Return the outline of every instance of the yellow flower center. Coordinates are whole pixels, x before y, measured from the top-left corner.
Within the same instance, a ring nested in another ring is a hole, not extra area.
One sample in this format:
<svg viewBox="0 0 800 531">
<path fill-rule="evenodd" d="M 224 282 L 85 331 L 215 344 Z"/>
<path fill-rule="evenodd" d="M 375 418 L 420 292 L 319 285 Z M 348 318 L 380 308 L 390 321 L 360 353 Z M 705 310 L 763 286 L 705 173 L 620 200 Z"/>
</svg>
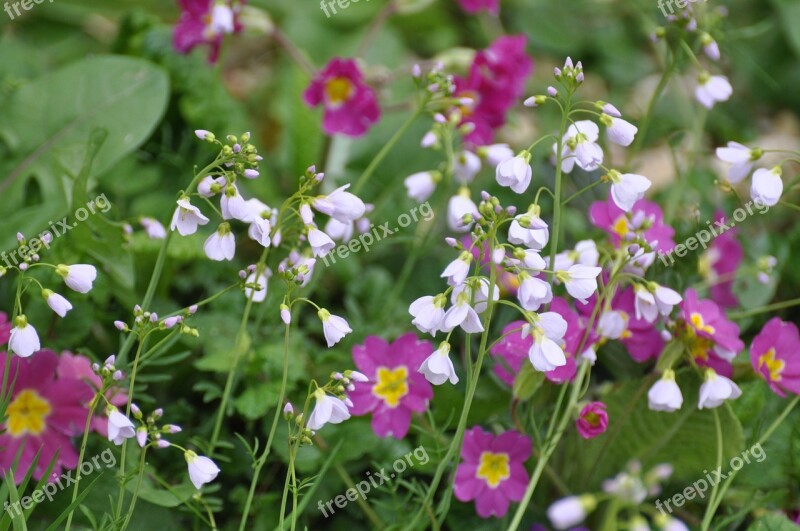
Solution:
<svg viewBox="0 0 800 531">
<path fill-rule="evenodd" d="M 715 333 L 715 328 L 709 325 L 705 325 L 702 315 L 696 312 L 693 312 L 690 317 L 692 325 L 699 331 L 702 331 L 712 335 Z"/>
<path fill-rule="evenodd" d="M 708 360 L 708 352 L 713 346 L 713 341 L 707 338 L 697 336 L 695 329 L 690 326 L 686 326 L 686 341 L 691 354 L 694 359 L 706 361 Z M 693 324 L 695 323 L 692 315 Z"/>
<path fill-rule="evenodd" d="M 612 225 L 612 231 L 622 238 L 624 238 L 628 234 L 629 230 L 629 226 L 627 218 L 623 215 L 618 218 Z"/>
<path fill-rule="evenodd" d="M 599 426 L 600 422 L 600 416 L 593 412 L 589 412 L 582 417 L 591 427 L 595 427 Z"/>
<path fill-rule="evenodd" d="M 625 323 L 625 328 L 621 334 L 619 339 L 627 339 L 633 336 L 628 328 L 628 324 L 630 320 L 630 315 L 623 311 L 619 312 Z"/>
<path fill-rule="evenodd" d="M 771 381 L 781 381 L 781 373 L 785 366 L 785 361 L 780 359 L 776 359 L 776 353 L 774 347 L 759 357 L 759 369 L 766 365 L 768 369 Z"/>
<path fill-rule="evenodd" d="M 476 473 L 476 477 L 485 480 L 491 488 L 495 488 L 504 480 L 510 478 L 509 455 L 506 453 L 502 453 L 482 452 L 480 458 L 480 463 Z"/>
<path fill-rule="evenodd" d="M 27 433 L 34 435 L 40 435 L 46 428 L 45 420 L 51 411 L 51 407 L 49 403 L 37 393 L 29 388 L 19 393 L 15 399 L 11 402 L 7 409 L 8 420 L 7 427 L 9 433 L 14 437 L 19 437 Z"/>
<path fill-rule="evenodd" d="M 354 91 L 354 87 L 351 81 L 345 77 L 335 77 L 327 81 L 325 88 L 327 99 L 330 105 L 336 107 L 348 101 L 351 97 Z"/>
<path fill-rule="evenodd" d="M 377 373 L 377 383 L 372 390 L 373 394 L 384 401 L 390 408 L 394 408 L 398 406 L 401 398 L 407 395 L 409 391 L 407 380 L 408 376 L 408 369 L 404 365 L 393 370 L 383 367 L 378 368 Z"/>
</svg>

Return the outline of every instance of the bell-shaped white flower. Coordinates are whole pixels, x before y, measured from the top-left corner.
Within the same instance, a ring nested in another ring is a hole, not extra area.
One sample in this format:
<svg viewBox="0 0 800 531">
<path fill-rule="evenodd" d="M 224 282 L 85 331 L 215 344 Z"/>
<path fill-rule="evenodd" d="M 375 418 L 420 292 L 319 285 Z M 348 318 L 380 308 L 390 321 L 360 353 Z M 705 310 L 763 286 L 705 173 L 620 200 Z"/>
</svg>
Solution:
<svg viewBox="0 0 800 531">
<path fill-rule="evenodd" d="M 352 330 L 346 320 L 341 317 L 331 314 L 325 309 L 319 309 L 318 315 L 323 325 L 323 331 L 327 344 L 329 348 L 340 341 L 343 337 L 352 332 Z"/>
<path fill-rule="evenodd" d="M 422 364 L 417 371 L 422 373 L 428 381 L 434 385 L 440 385 L 449 380 L 451 384 L 456 385 L 459 380 L 454 368 L 452 361 L 449 356 L 450 346 L 446 341 L 440 344 L 438 349 L 431 354 Z"/>
<path fill-rule="evenodd" d="M 40 340 L 38 334 L 33 326 L 29 324 L 25 315 L 21 314 L 15 318 L 15 325 L 11 330 L 8 345 L 10 351 L 21 357 L 26 358 L 30 356 L 41 349 Z"/>
<path fill-rule="evenodd" d="M 663 376 L 652 386 L 648 392 L 648 401 L 649 409 L 656 411 L 674 412 L 681 408 L 683 401 L 683 397 L 680 389 L 675 380 L 675 374 L 673 370 L 669 369 L 663 372 Z"/>
<path fill-rule="evenodd" d="M 199 490 L 203 485 L 212 481 L 218 476 L 220 469 L 212 460 L 207 457 L 198 455 L 194 452 L 190 450 L 185 452 L 185 457 L 188 467 L 190 479 L 195 488 Z"/>
<path fill-rule="evenodd" d="M 672 311 L 674 306 L 681 303 L 683 299 L 679 293 L 667 287 L 658 285 L 656 284 L 654 294 L 655 302 L 659 312 L 661 315 L 668 316 Z M 654 283 L 650 285 L 652 287 Z"/>
<path fill-rule="evenodd" d="M 67 299 L 49 289 L 43 289 L 42 295 L 51 309 L 58 315 L 63 318 L 73 307 Z"/>
<path fill-rule="evenodd" d="M 108 415 L 108 425 L 107 430 L 108 436 L 108 440 L 118 446 L 123 444 L 125 440 L 136 436 L 136 430 L 134 425 L 129 418 L 114 408 Z"/>
<path fill-rule="evenodd" d="M 509 228 L 508 237 L 509 242 L 514 244 L 523 245 L 531 249 L 540 250 L 546 246 L 549 240 L 549 230 L 547 224 L 537 215 L 526 213 L 528 214 L 517 215 L 511 223 Z"/>
<path fill-rule="evenodd" d="M 253 272 L 246 278 L 245 283 L 254 286 L 252 287 L 245 287 L 244 294 L 247 299 L 252 298 L 253 303 L 260 303 L 264 301 L 268 293 L 268 280 L 272 273 L 268 267 L 263 273 L 257 275 L 257 273 Z"/>
<path fill-rule="evenodd" d="M 312 225 L 307 226 L 308 232 L 308 242 L 311 246 L 314 257 L 319 257 L 327 255 L 330 251 L 334 249 L 335 245 L 334 241 L 325 233 Z"/>
<path fill-rule="evenodd" d="M 780 199 L 783 192 L 783 183 L 781 177 L 782 172 L 780 167 L 776 166 L 770 170 L 764 168 L 756 170 L 752 177 L 750 193 L 753 200 L 758 205 L 774 206 Z"/>
<path fill-rule="evenodd" d="M 638 128 L 632 124 L 621 118 L 612 116 L 603 112 L 600 117 L 600 121 L 605 125 L 608 138 L 613 143 L 626 147 L 631 145 L 635 138 Z"/>
<path fill-rule="evenodd" d="M 448 265 L 440 276 L 447 279 L 448 284 L 451 286 L 457 286 L 463 283 L 468 275 L 473 257 L 471 253 L 467 251 L 463 251 L 458 258 L 454 260 Z"/>
<path fill-rule="evenodd" d="M 229 34 L 235 31 L 234 13 L 232 9 L 224 3 L 215 3 L 211 11 L 211 15 L 207 27 L 208 31 L 212 37 L 223 34 Z"/>
<path fill-rule="evenodd" d="M 69 265 L 59 264 L 56 268 L 56 273 L 63 278 L 65 283 L 70 289 L 83 294 L 88 293 L 92 288 L 97 275 L 96 269 L 93 265 L 81 264 Z"/>
<path fill-rule="evenodd" d="M 621 312 L 613 310 L 608 310 L 603 313 L 598 320 L 598 333 L 603 337 L 609 339 L 616 340 L 622 337 L 627 328 L 628 320 L 625 315 Z"/>
<path fill-rule="evenodd" d="M 236 243 L 235 238 L 230 229 L 230 225 L 226 222 L 221 224 L 218 228 L 206 241 L 204 245 L 204 251 L 208 258 L 215 261 L 232 260 L 235 254 Z"/>
<path fill-rule="evenodd" d="M 471 200 L 468 188 L 462 188 L 457 194 L 450 198 L 448 205 L 448 225 L 451 230 L 458 232 L 467 232 L 473 220 L 477 219 L 479 216 L 477 205 Z"/>
<path fill-rule="evenodd" d="M 658 308 L 656 305 L 655 296 L 648 288 L 649 287 L 641 284 L 636 284 L 634 289 L 635 293 L 635 313 L 637 319 L 643 319 L 650 323 L 654 322 L 657 318 L 659 313 Z"/>
<path fill-rule="evenodd" d="M 248 236 L 255 241 L 264 247 L 269 247 L 271 244 L 271 236 L 272 226 L 269 219 L 265 219 L 257 215 L 251 223 L 248 230 Z"/>
<path fill-rule="evenodd" d="M 437 184 L 441 177 L 438 172 L 427 171 L 425 172 L 419 172 L 411 175 L 403 181 L 407 189 L 407 195 L 411 198 L 421 203 L 429 199 L 435 190 Z"/>
<path fill-rule="evenodd" d="M 611 182 L 611 198 L 618 207 L 626 212 L 630 212 L 636 202 L 643 198 L 646 191 L 650 188 L 652 184 L 650 180 L 643 176 L 629 173 L 621 174 L 615 170 L 611 170 L 608 174 L 608 178 Z"/>
<path fill-rule="evenodd" d="M 437 331 L 442 329 L 445 313 L 444 308 L 447 298 L 442 294 L 435 296 L 424 296 L 417 299 L 410 305 L 409 312 L 414 318 L 412 322 L 421 332 L 430 334 L 435 337 Z"/>
<path fill-rule="evenodd" d="M 727 147 L 721 147 L 716 149 L 716 157 L 725 162 L 731 164 L 728 174 L 728 180 L 735 185 L 745 179 L 749 174 L 755 161 L 761 158 L 764 151 L 758 148 L 753 149 L 736 142 L 728 142 Z"/>
<path fill-rule="evenodd" d="M 224 188 L 226 181 L 225 177 L 219 176 L 221 177 L 214 178 L 210 176 L 207 176 L 198 183 L 197 188 L 198 193 L 202 196 L 208 198 L 220 193 Z"/>
<path fill-rule="evenodd" d="M 548 372 L 566 364 L 566 357 L 561 346 L 567 330 L 567 323 L 562 316 L 554 312 L 547 312 L 532 315 L 533 323 L 524 327 L 523 332 L 523 338 L 530 333 L 533 337 L 533 343 L 528 352 L 529 359 L 535 369 L 542 372 Z"/>
<path fill-rule="evenodd" d="M 237 187 L 230 183 L 225 189 L 220 200 L 222 218 L 226 220 L 235 219 L 243 221 L 247 220 L 250 215 L 250 210 L 247 203 L 240 194 Z"/>
<path fill-rule="evenodd" d="M 484 312 L 488 306 L 487 302 L 489 297 L 489 280 L 484 277 L 478 278 L 474 277 L 469 279 L 464 283 L 454 287 L 451 296 L 451 300 L 452 304 L 456 304 L 462 292 L 466 294 L 476 312 L 480 314 Z M 499 286 L 495 285 L 492 299 L 495 301 L 499 300 L 500 294 Z"/>
<path fill-rule="evenodd" d="M 144 217 L 140 219 L 140 224 L 142 225 L 150 239 L 165 239 L 167 235 L 166 229 L 164 227 L 160 222 L 153 218 L 148 217 Z"/>
<path fill-rule="evenodd" d="M 584 304 L 587 304 L 587 299 L 598 289 L 597 278 L 602 271 L 601 267 L 586 266 L 579 264 L 575 264 L 565 271 L 556 271 L 556 278 L 560 281 L 564 283 L 567 290 L 570 295 Z"/>
<path fill-rule="evenodd" d="M 702 72 L 698 80 L 698 85 L 695 91 L 696 100 L 709 110 L 718 102 L 727 101 L 732 94 L 733 89 L 727 78 L 723 76 L 712 76 L 707 72 Z"/>
<path fill-rule="evenodd" d="M 460 292 L 453 306 L 446 311 L 444 317 L 442 325 L 442 331 L 449 332 L 459 325 L 467 333 L 482 333 L 484 329 L 477 312 L 470 304 L 470 295 L 467 289 Z"/>
<path fill-rule="evenodd" d="M 465 150 L 456 155 L 453 168 L 453 176 L 455 181 L 462 185 L 470 184 L 481 169 L 481 161 L 479 156 L 469 151 Z"/>
<path fill-rule="evenodd" d="M 170 227 L 172 231 L 176 230 L 183 236 L 194 234 L 197 230 L 198 225 L 205 225 L 210 221 L 207 217 L 203 215 L 199 209 L 191 204 L 188 197 L 177 200 L 177 206 L 172 219 Z"/>
<path fill-rule="evenodd" d="M 717 373 L 712 368 L 706 368 L 704 382 L 700 388 L 698 405 L 698 409 L 713 408 L 720 406 L 726 400 L 733 400 L 739 397 L 742 393 L 739 387 L 730 379 Z"/>
<path fill-rule="evenodd" d="M 338 424 L 350 418 L 350 414 L 344 401 L 334 396 L 327 395 L 323 389 L 319 388 L 313 393 L 316 401 L 314 409 L 309 416 L 306 426 L 310 429 L 316 431 L 320 429 L 326 424 Z"/>
<path fill-rule="evenodd" d="M 529 152 L 524 151 L 517 156 L 507 160 L 499 164 L 496 169 L 496 180 L 501 186 L 508 187 L 517 194 L 523 194 L 528 188 L 532 178 L 532 169 L 530 165 L 531 156 Z"/>
<path fill-rule="evenodd" d="M 325 226 L 324 232 L 330 236 L 334 241 L 349 242 L 353 236 L 355 228 L 354 222 L 342 222 L 334 218 L 330 218 Z"/>
<path fill-rule="evenodd" d="M 514 151 L 510 148 L 508 144 L 494 144 L 487 146 L 481 147 L 478 151 L 479 154 L 486 159 L 487 163 L 492 167 L 496 167 L 503 162 L 514 157 Z"/>
<path fill-rule="evenodd" d="M 557 500 L 548 508 L 547 513 L 548 517 L 555 528 L 559 530 L 567 529 L 575 526 L 583 522 L 587 515 L 596 508 L 597 502 L 594 496 L 590 495 L 584 495 L 580 496 L 571 496 Z"/>
<path fill-rule="evenodd" d="M 346 191 L 350 187 L 350 183 L 338 188 L 328 195 L 315 198 L 312 203 L 313 207 L 317 210 L 341 222 L 352 222 L 364 216 L 366 210 L 366 206 L 362 200 L 355 195 Z"/>
<path fill-rule="evenodd" d="M 537 277 L 533 277 L 527 271 L 523 271 L 518 274 L 519 285 L 517 296 L 521 306 L 526 310 L 531 311 L 536 311 L 543 305 L 552 301 L 553 295 L 551 285 L 547 282 Z"/>
<path fill-rule="evenodd" d="M 563 139 L 564 146 L 562 150 L 562 170 L 566 173 L 570 173 L 575 164 L 585 171 L 594 171 L 602 164 L 604 157 L 603 150 L 597 142 L 599 135 L 599 126 L 588 119 L 576 122 L 569 127 Z"/>
</svg>

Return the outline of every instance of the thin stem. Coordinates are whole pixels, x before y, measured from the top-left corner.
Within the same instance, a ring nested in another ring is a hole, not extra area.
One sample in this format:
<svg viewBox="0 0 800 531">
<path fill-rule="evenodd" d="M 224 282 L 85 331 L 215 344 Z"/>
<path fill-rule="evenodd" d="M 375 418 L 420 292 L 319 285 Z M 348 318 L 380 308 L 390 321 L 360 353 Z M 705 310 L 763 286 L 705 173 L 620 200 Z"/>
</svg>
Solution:
<svg viewBox="0 0 800 531">
<path fill-rule="evenodd" d="M 147 446 L 144 446 L 141 450 L 139 469 L 136 486 L 133 495 L 126 517 L 125 521 L 120 531 L 125 531 L 130 522 L 134 510 L 136 505 L 142 482 L 145 468 L 145 461 Z"/>
<path fill-rule="evenodd" d="M 772 304 L 753 309 L 728 314 L 728 319 L 742 319 L 753 316 L 798 305 L 800 305 L 800 298 L 799 298 Z"/>
<path fill-rule="evenodd" d="M 394 0 L 390 0 L 386 5 L 373 20 L 368 29 L 362 41 L 359 46 L 357 54 L 358 57 L 363 57 L 370 46 L 373 40 L 378 33 L 380 29 L 389 17 L 395 12 L 396 4 Z"/>
<path fill-rule="evenodd" d="M 603 184 L 603 180 L 599 180 L 592 183 L 578 191 L 573 194 L 566 199 L 562 201 L 562 206 L 567 204 L 574 199 L 578 197 L 584 193 L 592 189 L 601 184 Z"/>
<path fill-rule="evenodd" d="M 562 167 L 563 155 L 563 143 L 560 139 L 564 137 L 567 128 L 571 99 L 571 94 L 567 99 L 563 113 L 559 131 L 559 139 L 556 143 L 557 148 L 556 157 L 555 189 L 554 193 L 553 228 L 551 235 L 550 248 L 550 264 L 555 264 L 555 259 L 557 252 L 560 232 L 561 210 L 562 177 L 563 173 Z M 551 274 L 551 282 L 555 282 L 555 274 Z"/>
<path fill-rule="evenodd" d="M 717 466 L 716 470 L 722 470 L 723 446 L 721 424 L 718 411 L 715 407 L 713 411 L 715 423 L 717 442 Z M 713 512 L 710 510 L 712 505 L 711 501 L 707 507 L 706 513 L 702 522 L 702 529 L 708 529 L 711 520 L 713 516 Z M 719 483 L 714 483 L 709 500 L 715 500 L 719 487 Z"/>
<path fill-rule="evenodd" d="M 77 463 L 76 470 L 80 470 L 82 465 L 88 440 L 88 435 L 91 427 L 91 423 L 98 395 L 96 393 L 91 402 L 85 425 L 78 462 Z M 71 502 L 74 503 L 77 497 L 81 474 L 79 473 L 75 479 Z M 68 515 L 65 530 L 69 531 L 74 513 L 74 509 Z"/>
</svg>

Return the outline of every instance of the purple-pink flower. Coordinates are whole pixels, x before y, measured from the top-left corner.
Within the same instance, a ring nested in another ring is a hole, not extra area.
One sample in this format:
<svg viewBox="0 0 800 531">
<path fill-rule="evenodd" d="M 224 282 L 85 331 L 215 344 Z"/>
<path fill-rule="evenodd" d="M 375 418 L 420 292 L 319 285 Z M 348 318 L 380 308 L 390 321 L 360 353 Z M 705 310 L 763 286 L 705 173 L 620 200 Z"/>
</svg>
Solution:
<svg viewBox="0 0 800 531">
<path fill-rule="evenodd" d="M 404 438 L 409 430 L 413 413 L 421 413 L 427 410 L 430 401 L 433 397 L 433 389 L 429 382 L 417 370 L 430 354 L 435 350 L 429 341 L 419 340 L 415 334 L 409 333 L 399 337 L 391 344 L 377 336 L 368 336 L 363 345 L 358 345 L 353 348 L 353 358 L 357 369 L 369 378 L 369 382 L 354 382 L 355 389 L 347 394 L 353 404 L 349 412 L 355 416 L 372 413 L 372 429 L 380 437 L 391 436 L 398 439 Z"/>
<path fill-rule="evenodd" d="M 8 320 L 8 316 L 4 312 L 0 312 L 0 346 L 6 345 L 10 338 L 10 333 L 13 326 L 11 322 Z"/>
<path fill-rule="evenodd" d="M 482 10 L 486 10 L 493 15 L 497 15 L 499 13 L 500 5 L 500 0 L 458 0 L 460 7 L 467 13 L 474 14 Z"/>
<path fill-rule="evenodd" d="M 323 130 L 327 135 L 340 134 L 355 137 L 363 135 L 380 117 L 380 110 L 375 92 L 364 80 L 363 75 L 354 59 L 333 58 L 314 78 L 304 94 L 304 100 L 310 106 L 314 107 L 324 105 Z"/>
<path fill-rule="evenodd" d="M 246 0 L 228 0 L 222 3 L 212 0 L 178 0 L 181 10 L 181 15 L 173 31 L 173 44 L 176 50 L 180 53 L 186 54 L 196 47 L 202 45 L 209 45 L 209 62 L 214 63 L 218 58 L 224 35 L 241 31 L 242 27 L 239 21 L 239 13 Z"/>
<path fill-rule="evenodd" d="M 481 518 L 503 517 L 507 512 L 511 501 L 519 501 L 523 498 L 528 482 L 528 474 L 524 466 L 531 453 L 530 438 L 515 431 L 508 431 L 498 436 L 484 431 L 479 425 L 465 432 L 461 455 L 462 461 L 457 467 L 454 486 L 454 494 L 457 499 L 463 502 L 475 501 L 476 511 Z"/>
<path fill-rule="evenodd" d="M 751 361 L 753 368 L 769 385 L 772 390 L 780 396 L 785 397 L 787 392 L 800 395 L 800 332 L 794 323 L 782 321 L 779 317 L 774 317 L 765 325 L 761 331 L 753 340 L 750 352 Z"/>
<path fill-rule="evenodd" d="M 596 201 L 591 205 L 589 213 L 592 224 L 608 233 L 613 244 L 619 248 L 621 242 L 626 242 L 638 233 L 642 235 L 651 245 L 654 251 L 667 252 L 675 247 L 674 236 L 674 229 L 663 222 L 663 213 L 658 204 L 644 199 L 637 201 L 629 214 L 625 212 L 617 206 L 610 197 L 605 201 Z"/>
<path fill-rule="evenodd" d="M 602 434 L 607 430 L 608 424 L 608 415 L 606 411 L 606 405 L 601 402 L 591 402 L 582 408 L 576 421 L 576 426 L 579 433 L 584 439 L 590 439 Z"/>
<path fill-rule="evenodd" d="M 682 317 L 685 322 L 685 328 L 684 339 L 687 343 L 691 354 L 699 365 L 711 367 L 718 373 L 729 378 L 732 374 L 731 362 L 738 353 L 744 349 L 744 344 L 739 337 L 740 330 L 738 325 L 727 319 L 723 312 L 717 304 L 710 300 L 699 300 L 695 289 L 687 289 L 682 304 Z"/>
<path fill-rule="evenodd" d="M 736 228 L 731 227 L 714 239 L 706 252 L 701 255 L 699 266 L 700 272 L 711 284 L 710 291 L 711 299 L 723 308 L 732 308 L 738 306 L 738 301 L 733 291 L 734 277 L 743 259 L 743 250 L 736 237 Z M 723 212 L 718 212 L 715 217 L 715 221 L 719 221 L 726 224 Z"/>
</svg>

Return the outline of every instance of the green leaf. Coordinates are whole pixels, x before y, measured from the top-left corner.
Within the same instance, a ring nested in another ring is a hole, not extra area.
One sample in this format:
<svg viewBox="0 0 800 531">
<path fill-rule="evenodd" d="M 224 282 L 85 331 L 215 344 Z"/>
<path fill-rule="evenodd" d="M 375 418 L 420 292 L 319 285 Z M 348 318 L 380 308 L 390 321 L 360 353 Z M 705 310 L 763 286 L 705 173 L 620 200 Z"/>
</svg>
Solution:
<svg viewBox="0 0 800 531">
<path fill-rule="evenodd" d="M 791 522 L 785 515 L 776 513 L 777 514 L 770 514 L 760 518 L 747 528 L 748 531 L 797 531 L 798 525 Z"/>
<path fill-rule="evenodd" d="M 544 373 L 535 370 L 530 363 L 523 363 L 522 368 L 515 378 L 513 386 L 513 396 L 520 401 L 525 401 L 532 397 L 536 390 L 541 386 L 545 379 Z"/>
</svg>

